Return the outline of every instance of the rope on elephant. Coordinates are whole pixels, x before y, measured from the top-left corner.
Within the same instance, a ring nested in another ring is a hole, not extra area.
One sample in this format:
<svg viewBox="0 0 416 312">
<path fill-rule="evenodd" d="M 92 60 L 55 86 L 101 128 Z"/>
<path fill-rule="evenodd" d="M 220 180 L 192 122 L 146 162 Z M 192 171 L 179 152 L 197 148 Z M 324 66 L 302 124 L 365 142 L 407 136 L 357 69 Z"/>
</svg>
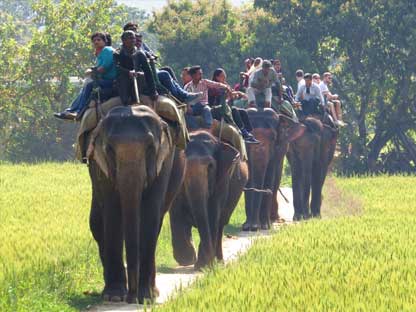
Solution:
<svg viewBox="0 0 416 312">
<path fill-rule="evenodd" d="M 282 188 L 277 189 L 279 190 L 279 192 L 287 204 L 288 202 L 289 204 L 289 200 L 288 199 L 284 194 L 281 189 Z"/>
<path fill-rule="evenodd" d="M 261 190 L 262 189 L 250 188 L 245 188 L 242 190 L 250 192 L 262 193 L 266 194 L 271 195 L 274 193 L 269 189 Z"/>
</svg>

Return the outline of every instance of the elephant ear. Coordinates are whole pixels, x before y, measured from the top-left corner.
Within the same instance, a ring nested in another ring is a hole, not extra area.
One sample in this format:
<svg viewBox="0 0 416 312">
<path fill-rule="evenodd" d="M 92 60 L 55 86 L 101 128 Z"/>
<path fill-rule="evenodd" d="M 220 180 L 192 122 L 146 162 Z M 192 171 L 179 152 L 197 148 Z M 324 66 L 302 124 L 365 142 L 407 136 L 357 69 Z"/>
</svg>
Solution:
<svg viewBox="0 0 416 312">
<path fill-rule="evenodd" d="M 217 185 L 221 184 L 225 178 L 231 174 L 231 170 L 233 166 L 240 158 L 240 154 L 237 149 L 226 143 L 220 141 L 216 155 L 217 163 Z"/>
<path fill-rule="evenodd" d="M 300 123 L 294 123 L 288 128 L 287 133 L 287 138 L 288 142 L 292 142 L 299 138 L 300 137 L 305 133 L 306 129 L 305 125 L 304 125 Z"/>
<path fill-rule="evenodd" d="M 296 119 L 291 118 L 282 114 L 279 114 L 279 127 L 281 131 L 281 128 L 285 129 L 286 134 L 285 135 L 285 140 L 290 143 L 291 142 L 297 139 L 303 135 L 306 129 L 306 127 Z"/>
</svg>

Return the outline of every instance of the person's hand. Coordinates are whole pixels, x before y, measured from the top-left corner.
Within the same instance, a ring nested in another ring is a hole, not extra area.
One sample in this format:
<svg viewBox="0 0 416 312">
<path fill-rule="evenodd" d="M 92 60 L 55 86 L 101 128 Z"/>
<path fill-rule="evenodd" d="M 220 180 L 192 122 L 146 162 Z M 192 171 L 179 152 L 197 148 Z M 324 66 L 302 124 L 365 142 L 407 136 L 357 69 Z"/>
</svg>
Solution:
<svg viewBox="0 0 416 312">
<path fill-rule="evenodd" d="M 301 103 L 299 102 L 294 102 L 293 106 L 296 110 L 297 109 L 301 108 Z"/>
<path fill-rule="evenodd" d="M 91 75 L 93 71 L 91 68 L 89 68 L 85 71 L 85 75 Z"/>
<path fill-rule="evenodd" d="M 277 99 L 277 103 L 280 104 L 284 103 L 283 102 L 283 98 L 282 97 L 278 97 Z"/>
<path fill-rule="evenodd" d="M 188 105 L 187 108 L 186 114 L 187 112 L 187 114 L 192 115 L 193 112 L 191 106 Z"/>
<path fill-rule="evenodd" d="M 137 76 L 137 74 L 134 70 L 130 70 L 132 71 L 129 71 L 129 77 L 132 78 Z"/>
<path fill-rule="evenodd" d="M 334 94 L 333 97 L 334 99 L 338 99 L 339 97 L 339 95 L 338 94 Z"/>
</svg>

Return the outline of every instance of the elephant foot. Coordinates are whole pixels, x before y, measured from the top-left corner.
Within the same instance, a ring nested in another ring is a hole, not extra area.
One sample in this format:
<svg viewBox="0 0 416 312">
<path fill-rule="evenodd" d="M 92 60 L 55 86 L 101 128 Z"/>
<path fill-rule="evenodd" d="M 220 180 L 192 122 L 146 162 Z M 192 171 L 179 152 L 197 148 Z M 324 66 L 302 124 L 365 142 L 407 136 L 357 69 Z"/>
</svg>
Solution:
<svg viewBox="0 0 416 312">
<path fill-rule="evenodd" d="M 312 219 L 310 218 L 312 217 L 311 214 L 307 213 L 303 215 L 303 219 L 306 220 Z"/>
<path fill-rule="evenodd" d="M 145 304 L 143 303 L 152 304 L 154 303 L 156 298 L 161 294 L 156 286 L 153 287 L 140 287 L 139 290 L 139 294 L 137 299 L 140 304 Z"/>
<path fill-rule="evenodd" d="M 295 213 L 293 217 L 293 221 L 301 221 L 303 218 L 302 214 Z"/>
<path fill-rule="evenodd" d="M 196 255 L 194 250 L 192 249 L 191 251 L 187 252 L 182 251 L 182 252 L 180 255 L 177 253 L 174 254 L 174 257 L 180 266 L 185 266 L 194 265 L 197 259 L 196 260 Z"/>
<path fill-rule="evenodd" d="M 121 302 L 125 300 L 126 298 L 127 291 L 125 287 L 123 286 L 110 286 L 112 287 L 107 287 L 103 290 L 102 295 L 103 301 L 108 302 Z"/>
<path fill-rule="evenodd" d="M 270 228 L 270 224 L 266 223 L 262 224 L 261 225 L 261 230 L 270 230 L 271 226 Z"/>
<path fill-rule="evenodd" d="M 252 224 L 250 228 L 250 231 L 255 232 L 257 232 L 259 229 L 259 225 L 257 224 Z"/>
<path fill-rule="evenodd" d="M 250 231 L 251 225 L 249 222 L 245 222 L 242 226 L 242 231 Z"/>
</svg>

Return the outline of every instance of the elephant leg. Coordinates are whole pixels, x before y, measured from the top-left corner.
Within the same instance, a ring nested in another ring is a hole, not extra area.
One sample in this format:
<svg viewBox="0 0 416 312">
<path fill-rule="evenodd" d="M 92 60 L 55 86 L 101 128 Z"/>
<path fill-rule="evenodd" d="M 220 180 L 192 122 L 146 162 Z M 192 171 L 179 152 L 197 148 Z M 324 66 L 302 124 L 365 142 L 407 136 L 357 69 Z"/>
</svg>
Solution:
<svg viewBox="0 0 416 312">
<path fill-rule="evenodd" d="M 172 236 L 172 240 L 173 252 L 175 260 L 181 265 L 193 265 L 196 261 L 196 256 L 194 247 L 192 243 L 192 225 L 186 217 L 185 213 L 185 209 L 188 209 L 190 207 L 184 207 L 185 203 L 183 195 L 180 194 L 176 200 L 175 200 L 171 210 L 170 211 L 170 221 Z"/>
<path fill-rule="evenodd" d="M 138 299 L 139 303 L 143 304 L 145 300 L 153 301 L 159 294 L 155 284 L 156 270 L 155 257 L 156 247 L 159 231 L 161 224 L 160 208 L 147 202 L 145 203 L 141 214 L 142 218 L 140 237 L 140 265 Z"/>
<path fill-rule="evenodd" d="M 279 210 L 279 207 L 277 197 L 278 191 L 280 187 L 283 169 L 284 159 L 288 149 L 288 144 L 284 144 L 281 146 L 279 146 L 277 153 L 277 159 L 275 171 L 275 182 L 271 208 L 270 218 L 272 223 L 273 222 L 280 220 L 278 208 Z"/>
<path fill-rule="evenodd" d="M 263 195 L 262 202 L 260 208 L 260 222 L 262 230 L 267 230 L 271 228 L 271 213 L 273 202 L 276 198 L 277 193 L 276 184 L 276 166 L 274 161 L 271 161 L 268 166 L 264 185 L 264 188 L 271 190 L 272 194 Z"/>
<path fill-rule="evenodd" d="M 155 257 L 157 241 L 162 223 L 164 214 L 166 211 L 165 206 L 166 204 L 165 199 L 173 164 L 173 153 L 171 159 L 166 159 L 163 165 L 158 177 L 143 196 L 143 209 L 141 209 L 140 244 L 140 270 L 139 279 L 138 300 L 140 304 L 147 300 L 153 301 L 159 294 L 155 281 L 156 273 L 156 268 Z"/>
<path fill-rule="evenodd" d="M 243 224 L 242 229 L 244 231 L 250 231 L 250 227 L 251 227 L 254 202 L 254 195 L 255 195 L 253 191 L 245 191 L 244 195 L 245 197 L 245 206 L 246 220 Z M 247 185 L 248 188 L 254 187 L 250 180 Z"/>
<path fill-rule="evenodd" d="M 175 199 L 178 195 L 180 191 L 183 184 L 184 179 L 185 175 L 185 157 L 183 151 L 176 150 L 173 162 L 172 170 L 170 175 L 169 182 L 165 198 L 165 208 L 164 206 L 165 211 L 169 211 Z"/>
<path fill-rule="evenodd" d="M 320 163 L 315 161 L 313 166 L 312 175 L 312 192 L 311 207 L 312 217 L 316 218 L 320 218 L 321 214 L 320 215 L 320 211 L 322 200 L 322 188 L 323 184 L 322 173 L 323 175 L 322 169 Z"/>
<path fill-rule="evenodd" d="M 122 259 L 122 241 L 120 208 L 117 201 L 117 197 L 114 196 L 115 192 L 110 183 L 94 162 L 92 162 L 89 167 L 93 188 L 92 201 L 90 217 L 90 228 L 94 238 L 98 242 L 100 258 L 103 266 L 105 285 L 103 293 L 103 299 L 107 301 L 123 301 L 126 294 L 126 277 L 125 268 Z"/>
<path fill-rule="evenodd" d="M 293 221 L 300 221 L 302 218 L 302 206 L 303 202 L 302 199 L 303 195 L 302 178 L 303 180 L 302 173 L 303 175 L 302 168 L 302 164 L 300 160 L 294 152 L 291 152 L 288 157 L 290 163 L 292 179 L 293 202 L 294 208 L 294 212 Z"/>
<path fill-rule="evenodd" d="M 216 257 L 218 261 L 223 261 L 223 257 L 222 240 L 223 236 L 224 224 L 220 224 L 220 225 L 217 232 L 216 253 Z"/>
<path fill-rule="evenodd" d="M 206 266 L 211 264 L 213 259 L 215 255 L 214 250 L 213 234 L 216 234 L 211 232 L 211 228 L 209 222 L 209 217 L 207 211 L 201 212 L 196 214 L 195 219 L 200 238 L 200 243 L 198 249 L 198 256 L 197 261 L 195 264 L 195 269 L 198 270 Z"/>
<path fill-rule="evenodd" d="M 123 301 L 127 293 L 126 284 L 126 276 L 125 267 L 123 261 L 123 237 L 121 211 L 117 198 L 112 192 L 108 194 L 113 194 L 112 198 L 108 197 L 105 204 L 104 229 L 104 247 L 103 251 L 104 257 L 104 266 L 105 288 L 103 294 L 103 299 L 107 301 Z"/>
<path fill-rule="evenodd" d="M 302 188 L 303 196 L 303 201 L 302 210 L 303 218 L 305 219 L 309 219 L 310 217 L 310 206 L 309 204 L 311 187 L 312 173 L 312 163 L 309 159 L 305 159 L 303 169 L 304 167 L 303 178 L 303 190 Z"/>
</svg>

